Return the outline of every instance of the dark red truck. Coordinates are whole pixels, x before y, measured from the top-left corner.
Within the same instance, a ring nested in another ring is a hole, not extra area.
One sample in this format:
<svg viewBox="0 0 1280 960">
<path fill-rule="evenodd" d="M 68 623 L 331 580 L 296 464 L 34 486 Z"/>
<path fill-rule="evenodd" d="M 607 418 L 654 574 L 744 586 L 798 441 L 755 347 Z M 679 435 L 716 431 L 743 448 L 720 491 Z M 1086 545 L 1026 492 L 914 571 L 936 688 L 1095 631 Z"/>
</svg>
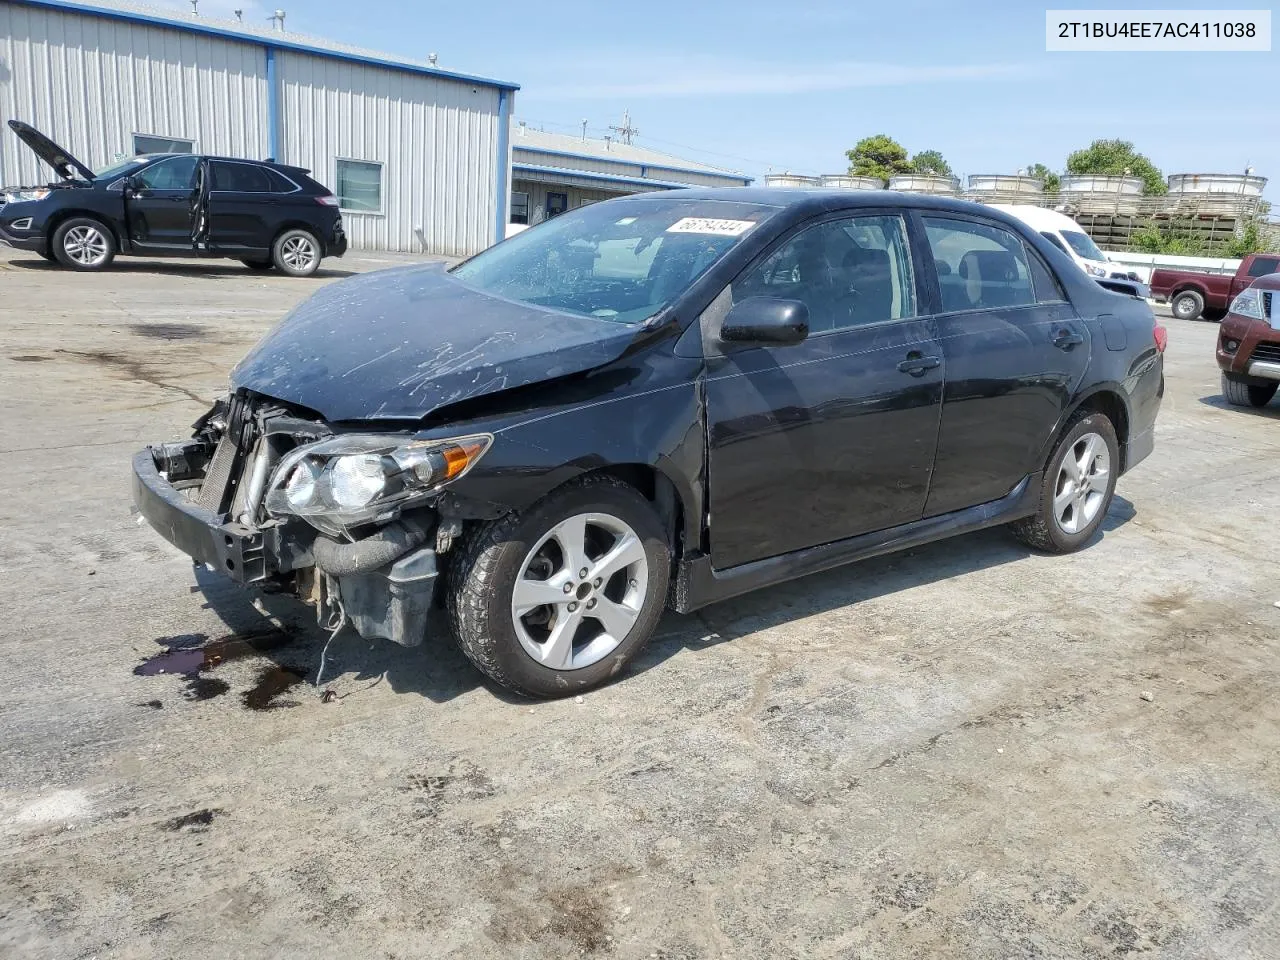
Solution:
<svg viewBox="0 0 1280 960">
<path fill-rule="evenodd" d="M 1250 254 L 1244 258 L 1234 276 L 1218 275 L 1194 271 L 1159 269 L 1153 271 L 1150 280 L 1151 296 L 1159 302 L 1169 302 L 1174 317 L 1183 320 L 1194 320 L 1200 317 L 1216 321 L 1225 316 L 1234 297 L 1259 277 L 1280 272 L 1280 254 Z"/>
</svg>

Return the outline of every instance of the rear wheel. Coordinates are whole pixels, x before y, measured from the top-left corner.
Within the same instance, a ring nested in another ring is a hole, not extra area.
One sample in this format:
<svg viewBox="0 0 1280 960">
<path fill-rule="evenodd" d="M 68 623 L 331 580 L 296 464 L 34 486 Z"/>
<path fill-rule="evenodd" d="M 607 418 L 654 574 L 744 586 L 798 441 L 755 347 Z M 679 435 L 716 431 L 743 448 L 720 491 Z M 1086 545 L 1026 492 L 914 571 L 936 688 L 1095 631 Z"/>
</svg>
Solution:
<svg viewBox="0 0 1280 960">
<path fill-rule="evenodd" d="M 1205 306 L 1203 297 L 1197 291 L 1189 290 L 1176 294 L 1171 301 L 1170 308 L 1174 317 L 1181 320 L 1190 321 L 1194 320 L 1201 316 Z"/>
<path fill-rule="evenodd" d="M 94 271 L 103 269 L 111 264 L 116 252 L 115 240 L 111 230 L 100 221 L 86 217 L 74 217 L 57 226 L 52 239 L 52 250 L 58 262 L 72 269 L 80 271 Z"/>
<path fill-rule="evenodd" d="M 1219 308 L 1205 308 L 1202 313 L 1202 318 L 1207 321 L 1212 322 L 1220 322 L 1226 316 L 1227 310 Z"/>
<path fill-rule="evenodd" d="M 1069 424 L 1053 453 L 1041 481 L 1040 500 L 1035 514 L 1010 524 L 1012 532 L 1025 543 L 1038 549 L 1056 553 L 1074 552 L 1082 547 L 1095 533 L 1103 521 L 1112 501 L 1119 465 L 1119 445 L 1113 425 L 1105 415 L 1085 411 L 1078 414 Z"/>
<path fill-rule="evenodd" d="M 1254 385 L 1231 378 L 1228 374 L 1223 373 L 1221 379 L 1222 393 L 1229 404 L 1239 406 L 1251 406 L 1257 408 L 1265 407 L 1274 397 L 1280 384 L 1274 383 L 1262 385 Z"/>
<path fill-rule="evenodd" d="M 664 609 L 669 577 L 670 554 L 661 524 L 648 501 L 630 486 L 610 476 L 597 476 L 557 490 L 525 512 L 506 516 L 476 529 L 463 544 L 450 567 L 447 606 L 455 635 L 465 655 L 491 680 L 530 696 L 555 697 L 589 690 L 618 674 L 648 641 Z"/>
<path fill-rule="evenodd" d="M 272 260 L 275 267 L 287 275 L 297 277 L 307 277 L 315 273 L 319 266 L 322 258 L 320 243 L 311 232 L 300 228 L 287 230 L 276 239 L 272 249 Z"/>
<path fill-rule="evenodd" d="M 275 265 L 272 260 L 252 260 L 244 259 L 240 261 L 251 270 L 264 272 L 273 269 Z"/>
</svg>

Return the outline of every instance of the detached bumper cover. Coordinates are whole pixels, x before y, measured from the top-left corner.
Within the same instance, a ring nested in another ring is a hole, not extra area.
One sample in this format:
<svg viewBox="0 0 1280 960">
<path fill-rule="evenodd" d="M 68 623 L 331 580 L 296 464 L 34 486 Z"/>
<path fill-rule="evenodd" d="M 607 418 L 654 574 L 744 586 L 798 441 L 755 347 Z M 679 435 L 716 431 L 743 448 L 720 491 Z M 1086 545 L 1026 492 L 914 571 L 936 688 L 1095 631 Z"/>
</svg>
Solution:
<svg viewBox="0 0 1280 960">
<path fill-rule="evenodd" d="M 218 515 L 189 500 L 160 475 L 150 448 L 135 454 L 133 461 L 133 499 L 140 513 L 163 538 L 198 562 L 220 571 L 239 583 L 248 584 L 267 579 L 268 573 L 263 537 L 259 532 L 235 523 L 221 523 Z"/>
</svg>

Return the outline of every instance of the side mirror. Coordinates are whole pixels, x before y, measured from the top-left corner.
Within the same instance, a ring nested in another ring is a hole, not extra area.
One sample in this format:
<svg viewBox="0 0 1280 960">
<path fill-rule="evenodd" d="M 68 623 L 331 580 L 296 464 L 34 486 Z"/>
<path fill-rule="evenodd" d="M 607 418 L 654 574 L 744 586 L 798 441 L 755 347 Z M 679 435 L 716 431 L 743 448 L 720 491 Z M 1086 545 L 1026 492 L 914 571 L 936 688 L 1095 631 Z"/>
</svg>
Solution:
<svg viewBox="0 0 1280 960">
<path fill-rule="evenodd" d="M 724 319 L 719 337 L 724 342 L 786 345 L 799 343 L 807 338 L 809 331 L 809 310 L 802 301 L 759 297 L 749 297 L 734 305 Z"/>
</svg>

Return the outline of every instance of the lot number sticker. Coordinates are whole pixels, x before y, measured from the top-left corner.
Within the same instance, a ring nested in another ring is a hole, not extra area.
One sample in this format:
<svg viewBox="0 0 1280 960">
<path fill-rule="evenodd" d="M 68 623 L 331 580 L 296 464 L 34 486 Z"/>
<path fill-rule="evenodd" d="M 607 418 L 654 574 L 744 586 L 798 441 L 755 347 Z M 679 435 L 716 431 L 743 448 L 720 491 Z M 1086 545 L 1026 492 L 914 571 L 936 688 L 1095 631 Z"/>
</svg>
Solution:
<svg viewBox="0 0 1280 960">
<path fill-rule="evenodd" d="M 688 217 L 683 218 L 667 228 L 666 233 L 684 233 L 735 237 L 740 236 L 756 224 L 752 221 Z"/>
</svg>

